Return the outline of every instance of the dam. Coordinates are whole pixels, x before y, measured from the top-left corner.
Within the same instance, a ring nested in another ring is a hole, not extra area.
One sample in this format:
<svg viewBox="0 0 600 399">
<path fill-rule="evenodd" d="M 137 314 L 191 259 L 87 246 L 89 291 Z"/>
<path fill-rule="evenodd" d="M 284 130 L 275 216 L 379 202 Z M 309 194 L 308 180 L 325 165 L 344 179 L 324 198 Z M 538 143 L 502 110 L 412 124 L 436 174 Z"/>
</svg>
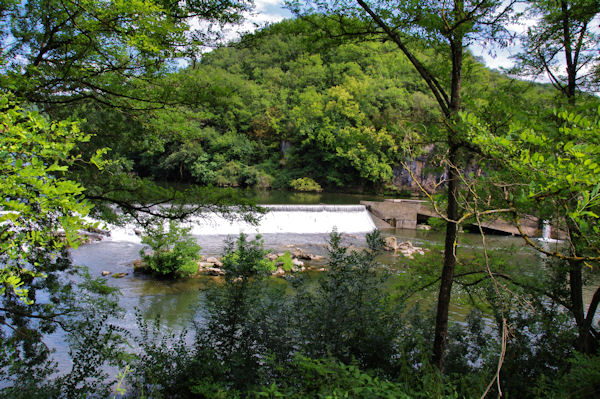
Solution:
<svg viewBox="0 0 600 399">
<path fill-rule="evenodd" d="M 419 222 L 424 222 L 430 217 L 440 217 L 429 204 L 428 201 L 412 199 L 389 199 L 382 201 L 361 201 L 361 204 L 365 206 L 372 215 L 375 222 L 378 228 L 389 228 L 416 229 Z M 503 234 L 520 235 L 519 231 L 515 225 L 497 216 L 496 218 L 483 221 L 481 226 L 487 231 Z M 526 215 L 521 217 L 521 228 L 526 235 L 532 237 L 540 236 L 540 221 L 536 217 Z"/>
<path fill-rule="evenodd" d="M 427 201 L 411 199 L 390 199 L 381 201 L 361 201 L 361 205 L 260 205 L 267 213 L 258 216 L 258 223 L 255 225 L 242 220 L 224 216 L 218 213 L 211 212 L 190 218 L 184 225 L 191 228 L 191 234 L 195 236 L 253 234 L 330 234 L 334 229 L 341 233 L 362 234 L 378 229 L 417 229 L 418 224 L 425 223 L 429 217 L 439 217 Z M 488 232 L 513 235 L 521 235 L 513 223 L 497 218 L 482 222 L 482 227 Z M 117 241 L 141 242 L 137 226 L 127 225 L 122 227 L 114 226 L 109 227 L 112 240 Z M 530 237 L 540 236 L 540 222 L 535 217 L 523 217 L 521 221 L 523 231 Z"/>
<path fill-rule="evenodd" d="M 366 233 L 377 229 L 364 205 L 259 205 L 268 212 L 261 216 L 257 226 L 241 221 L 230 221 L 217 214 L 211 214 L 204 218 L 195 218 L 191 220 L 192 228 L 191 233 L 195 235 L 230 234 L 249 233 L 261 233 L 265 234 L 278 233 L 312 234 L 319 233 L 329 233 L 335 229 L 341 233 Z"/>
<path fill-rule="evenodd" d="M 209 212 L 200 216 L 194 216 L 182 225 L 191 228 L 190 233 L 195 236 L 237 235 L 241 233 L 250 234 L 330 234 L 334 229 L 341 233 L 369 233 L 377 228 L 365 205 L 258 205 L 267 211 L 264 215 L 257 215 L 259 219 L 256 225 L 244 221 L 240 219 L 228 218 L 216 212 Z M 109 226 L 111 241 L 123 241 L 137 243 L 141 241 L 139 227 L 131 224 L 123 226 Z"/>
</svg>

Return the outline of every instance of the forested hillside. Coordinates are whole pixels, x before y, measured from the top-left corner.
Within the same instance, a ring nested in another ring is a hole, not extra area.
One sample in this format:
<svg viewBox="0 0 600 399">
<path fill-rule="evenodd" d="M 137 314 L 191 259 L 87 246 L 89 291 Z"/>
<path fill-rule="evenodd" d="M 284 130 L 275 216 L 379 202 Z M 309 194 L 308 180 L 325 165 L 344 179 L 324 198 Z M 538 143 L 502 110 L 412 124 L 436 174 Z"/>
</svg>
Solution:
<svg viewBox="0 0 600 399">
<path fill-rule="evenodd" d="M 339 41 L 315 34 L 312 25 L 304 20 L 292 20 L 276 24 L 204 55 L 198 63 L 170 74 L 157 84 L 169 99 L 167 106 L 141 114 L 133 112 L 129 121 L 122 120 L 123 114 L 101 108 L 96 104 L 82 107 L 80 116 L 87 118 L 86 131 L 97 131 L 97 146 L 106 145 L 129 160 L 138 174 L 164 180 L 219 186 L 277 188 L 288 188 L 292 179 L 310 177 L 325 187 L 340 190 L 379 190 L 393 183 L 402 185 L 400 161 L 419 155 L 435 138 L 442 122 L 439 108 L 424 82 L 408 61 L 391 43 L 378 41 L 357 42 Z M 464 109 L 480 113 L 485 120 L 496 120 L 498 113 L 507 118 L 502 107 L 510 105 L 512 113 L 518 103 L 527 104 L 527 111 L 533 113 L 551 99 L 552 93 L 548 87 L 512 80 L 497 72 L 485 68 L 480 61 L 466 54 L 464 96 L 469 99 Z M 411 44 L 422 59 L 440 69 L 448 68 L 448 60 L 428 49 L 426 43 L 414 40 Z M 135 89 L 143 96 L 144 91 L 156 90 L 153 85 Z"/>
<path fill-rule="evenodd" d="M 598 24 L 600 0 L 372 1 L 284 1 L 296 19 L 275 24 L 205 53 L 223 37 L 226 26 L 240 22 L 255 3 L 251 0 L 210 0 L 173 2 L 161 0 L 0 1 L 0 398 L 86 398 L 91 397 L 214 398 L 598 398 L 600 391 L 600 69 Z M 363 200 L 367 195 L 342 196 L 340 191 L 394 191 L 414 182 L 439 221 L 418 232 L 392 228 L 365 234 L 333 228 L 327 243 L 314 227 L 303 229 L 324 208 L 354 222 L 350 208 L 367 217 L 364 207 L 255 207 L 245 190 L 214 187 L 299 188 Z M 269 211 L 292 231 L 223 238 L 217 228 L 192 236 L 202 222 L 256 221 Z M 468 49 L 477 42 L 491 50 L 513 46 L 516 63 L 510 75 L 487 69 Z M 489 222 L 509 223 L 522 237 L 489 237 Z M 517 36 L 513 28 L 524 16 L 537 23 Z M 512 76 L 548 76 L 551 84 L 534 84 Z M 533 218 L 544 233 L 523 231 L 523 220 Z M 478 235 L 465 232 L 474 225 Z"/>
</svg>

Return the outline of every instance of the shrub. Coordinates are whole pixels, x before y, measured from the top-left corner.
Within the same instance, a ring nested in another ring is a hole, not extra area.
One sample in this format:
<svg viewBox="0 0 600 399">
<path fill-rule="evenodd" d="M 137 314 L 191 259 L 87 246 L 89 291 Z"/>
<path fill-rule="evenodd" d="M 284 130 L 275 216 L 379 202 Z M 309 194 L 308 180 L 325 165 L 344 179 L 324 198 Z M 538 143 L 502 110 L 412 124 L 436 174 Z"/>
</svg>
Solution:
<svg viewBox="0 0 600 399">
<path fill-rule="evenodd" d="M 228 243 L 223 258 L 223 268 L 225 272 L 225 283 L 207 291 L 207 313 L 205 325 L 199 326 L 197 346 L 202 354 L 209 354 L 210 361 L 218 364 L 218 373 L 202 377 L 202 383 L 197 383 L 196 389 L 202 388 L 207 381 L 221 381 L 231 388 L 244 389 L 255 384 L 259 377 L 262 360 L 273 346 L 269 341 L 271 334 L 271 325 L 264 325 L 265 321 L 273 318 L 262 313 L 265 301 L 271 302 L 272 290 L 265 284 L 264 277 L 268 276 L 274 266 L 272 262 L 264 259 L 266 252 L 260 239 L 249 241 L 243 233 L 235 242 Z"/>
<path fill-rule="evenodd" d="M 301 356 L 297 356 L 284 367 L 284 377 L 280 382 L 280 387 L 274 383 L 268 386 L 262 386 L 255 393 L 257 398 L 333 398 L 391 398 L 400 399 L 413 397 L 407 394 L 407 388 L 400 384 L 373 376 L 361 370 L 355 365 L 347 365 L 330 358 L 318 359 L 312 359 Z"/>
<path fill-rule="evenodd" d="M 400 325 L 400 309 L 392 302 L 384 288 L 389 276 L 375 259 L 377 249 L 381 248 L 381 236 L 377 230 L 366 238 L 372 250 L 359 252 L 347 250 L 341 243 L 341 235 L 335 232 L 330 235 L 328 273 L 319 280 L 316 288 L 305 284 L 299 287 L 293 312 L 298 318 L 299 331 L 304 353 L 312 357 L 331 357 L 347 363 L 357 361 L 360 367 L 379 369 L 387 369 L 394 354 L 396 354 L 395 341 Z"/>
<path fill-rule="evenodd" d="M 290 181 L 290 187 L 295 190 L 300 191 L 308 191 L 321 192 L 322 188 L 319 184 L 312 179 L 307 177 L 303 177 L 305 178 L 300 178 Z"/>
<path fill-rule="evenodd" d="M 282 256 L 277 257 L 277 262 L 282 262 L 282 269 L 287 272 L 291 271 L 294 265 L 291 254 L 288 250 Z"/>
<path fill-rule="evenodd" d="M 176 222 L 171 221 L 169 224 L 169 229 L 165 232 L 164 225 L 160 223 L 147 229 L 147 235 L 142 237 L 142 243 L 149 245 L 154 253 L 147 254 L 142 250 L 140 253 L 142 259 L 153 272 L 163 276 L 174 275 L 186 275 L 195 273 L 198 267 L 197 263 L 199 256 L 199 252 L 201 248 L 190 235 L 190 229 L 178 226 Z"/>
<path fill-rule="evenodd" d="M 434 231 L 443 231 L 445 228 L 447 223 L 444 219 L 435 217 L 432 217 L 428 218 L 427 223 Z"/>
</svg>

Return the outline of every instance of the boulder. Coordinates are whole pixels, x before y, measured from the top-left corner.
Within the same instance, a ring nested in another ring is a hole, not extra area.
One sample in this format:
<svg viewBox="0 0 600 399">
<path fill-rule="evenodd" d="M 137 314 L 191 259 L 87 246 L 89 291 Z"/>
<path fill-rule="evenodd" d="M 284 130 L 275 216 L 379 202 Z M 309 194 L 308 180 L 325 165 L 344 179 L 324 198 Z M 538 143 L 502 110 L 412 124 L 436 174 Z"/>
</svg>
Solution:
<svg viewBox="0 0 600 399">
<path fill-rule="evenodd" d="M 290 252 L 292 256 L 292 257 L 302 259 L 308 259 L 307 256 L 302 249 L 298 248 L 296 248 Z"/>
<path fill-rule="evenodd" d="M 82 239 L 84 244 L 85 243 L 89 243 L 92 241 L 101 241 L 105 236 L 101 234 L 99 234 L 92 232 L 84 232 L 85 235 Z"/>
<path fill-rule="evenodd" d="M 146 272 L 148 268 L 146 264 L 143 260 L 139 259 L 133 261 L 133 269 L 134 273 L 140 273 Z"/>
<path fill-rule="evenodd" d="M 391 236 L 385 238 L 385 244 L 384 249 L 391 251 L 394 251 L 394 256 L 399 251 L 402 255 L 411 259 L 413 258 L 414 254 L 424 255 L 427 250 L 420 247 L 416 247 L 409 241 L 398 243 L 396 237 Z"/>
<path fill-rule="evenodd" d="M 396 237 L 392 236 L 388 237 L 386 237 L 384 241 L 385 242 L 384 249 L 390 251 L 394 251 L 398 249 L 398 245 Z"/>
<path fill-rule="evenodd" d="M 274 261 L 278 259 L 278 255 L 274 253 L 270 253 L 266 255 L 266 258 L 271 261 Z"/>
<path fill-rule="evenodd" d="M 297 267 L 302 267 L 304 264 L 305 263 L 296 258 L 293 258 L 292 260 L 292 264 Z"/>
<path fill-rule="evenodd" d="M 215 257 L 208 257 L 206 260 L 206 262 L 211 263 L 216 266 L 218 267 L 222 267 L 223 266 L 222 262 Z"/>
<path fill-rule="evenodd" d="M 102 277 L 103 276 L 107 276 L 110 275 L 110 271 L 105 271 L 107 270 L 101 272 Z"/>
<path fill-rule="evenodd" d="M 272 274 L 273 276 L 277 276 L 280 277 L 285 275 L 285 271 L 280 267 L 278 267 Z"/>
<path fill-rule="evenodd" d="M 204 269 L 203 272 L 209 275 L 216 276 L 221 276 L 225 274 L 225 273 L 222 269 L 215 267 L 208 267 Z"/>
<path fill-rule="evenodd" d="M 420 247 L 415 247 L 412 243 L 407 241 L 408 242 L 403 242 L 398 245 L 398 251 L 400 252 L 406 257 L 413 259 L 414 255 L 415 254 L 424 255 L 427 250 Z"/>
<path fill-rule="evenodd" d="M 89 232 L 98 235 L 107 236 L 111 235 L 109 231 L 94 227 L 89 227 L 88 229 L 87 227 L 87 232 Z"/>
<path fill-rule="evenodd" d="M 128 273 L 122 272 L 118 273 L 116 273 L 112 274 L 112 277 L 115 278 L 120 278 L 124 277 L 128 275 Z"/>
</svg>

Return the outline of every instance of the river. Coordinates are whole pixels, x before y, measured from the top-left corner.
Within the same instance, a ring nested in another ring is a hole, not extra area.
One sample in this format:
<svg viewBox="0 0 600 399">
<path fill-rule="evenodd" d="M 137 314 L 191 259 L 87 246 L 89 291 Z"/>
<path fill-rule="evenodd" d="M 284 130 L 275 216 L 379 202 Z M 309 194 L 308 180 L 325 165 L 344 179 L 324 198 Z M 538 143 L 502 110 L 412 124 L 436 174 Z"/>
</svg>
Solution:
<svg viewBox="0 0 600 399">
<path fill-rule="evenodd" d="M 126 317 L 118 322 L 129 331 L 136 331 L 134 309 L 140 309 L 145 318 L 153 318 L 159 314 L 168 327 L 177 329 L 188 326 L 191 320 L 203 306 L 203 290 L 212 277 L 192 278 L 168 281 L 132 273 L 132 262 L 140 257 L 139 253 L 143 246 L 133 231 L 133 225 L 105 240 L 84 245 L 71 252 L 74 264 L 88 267 L 92 276 L 99 276 L 104 271 L 128 274 L 121 278 L 106 277 L 107 283 L 120 289 L 120 306 L 126 310 Z M 318 226 L 318 233 L 311 233 L 303 224 L 318 222 L 322 217 L 314 217 L 312 222 L 305 216 L 298 218 L 290 217 L 289 213 L 300 212 L 292 207 L 286 213 L 280 209 L 273 213 L 276 217 L 271 216 L 270 223 L 285 219 L 286 228 L 261 234 L 265 248 L 277 253 L 296 247 L 315 255 L 326 255 L 328 237 L 333 225 Z M 488 249 L 502 249 L 513 262 L 517 262 L 522 269 L 534 273 L 544 272 L 543 257 L 531 248 L 526 246 L 521 238 L 509 236 L 488 236 L 486 238 Z M 382 231 L 383 236 L 394 236 L 399 241 L 410 241 L 413 245 L 439 251 L 443 243 L 443 234 L 435 231 L 391 229 Z M 366 247 L 365 231 L 373 229 L 362 218 L 361 212 L 347 212 L 344 207 L 338 207 L 333 210 L 328 208 L 332 215 L 338 212 L 346 212 L 341 219 L 345 222 L 354 218 L 366 226 L 354 229 L 347 227 L 339 230 L 343 233 L 343 244 L 359 249 Z M 226 239 L 234 239 L 238 235 L 231 233 L 231 228 L 226 229 L 230 234 L 210 234 L 220 232 L 215 228 L 201 228 L 194 236 L 202 248 L 202 256 L 218 256 L 222 253 Z M 311 204 L 324 202 L 330 197 L 334 203 L 356 204 L 365 197 L 357 196 L 318 195 L 297 197 L 295 203 Z M 459 250 L 463 253 L 481 252 L 483 246 L 481 237 L 477 234 L 461 233 L 459 239 Z M 395 273 L 405 273 L 411 259 L 387 253 L 381 256 L 380 261 Z M 461 298 L 460 293 L 454 296 L 450 317 L 457 321 L 463 321 L 470 308 Z M 66 354 L 62 347 L 61 340 L 58 336 L 52 346 L 56 347 L 59 363 Z M 434 304 L 434 294 L 419 297 L 425 306 Z M 279 202 L 272 197 L 262 202 L 271 204 Z M 585 294 L 589 301 L 592 293 L 590 285 Z M 280 197 L 291 203 L 290 194 Z M 257 231 L 249 231 L 251 239 Z M 301 235 L 292 231 L 305 231 Z"/>
</svg>

